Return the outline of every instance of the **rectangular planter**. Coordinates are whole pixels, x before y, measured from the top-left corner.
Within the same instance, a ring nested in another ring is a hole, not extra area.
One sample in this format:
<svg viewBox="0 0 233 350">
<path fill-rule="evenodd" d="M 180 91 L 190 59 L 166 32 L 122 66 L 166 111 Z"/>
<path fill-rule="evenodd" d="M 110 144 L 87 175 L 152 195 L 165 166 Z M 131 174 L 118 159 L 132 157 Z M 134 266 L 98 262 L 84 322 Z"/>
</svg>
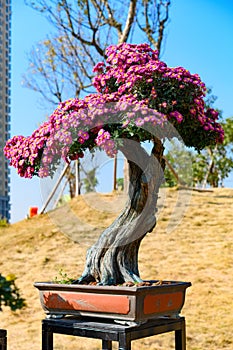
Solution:
<svg viewBox="0 0 233 350">
<path fill-rule="evenodd" d="M 40 299 L 42 307 L 47 315 L 54 316 L 64 315 L 91 316 L 129 321 L 140 322 L 163 316 L 170 316 L 177 317 L 179 314 L 184 304 L 186 288 L 192 285 L 190 282 L 167 281 L 160 285 L 127 287 L 123 286 L 111 286 L 58 284 L 47 282 L 37 282 L 33 285 L 39 290 Z"/>
</svg>

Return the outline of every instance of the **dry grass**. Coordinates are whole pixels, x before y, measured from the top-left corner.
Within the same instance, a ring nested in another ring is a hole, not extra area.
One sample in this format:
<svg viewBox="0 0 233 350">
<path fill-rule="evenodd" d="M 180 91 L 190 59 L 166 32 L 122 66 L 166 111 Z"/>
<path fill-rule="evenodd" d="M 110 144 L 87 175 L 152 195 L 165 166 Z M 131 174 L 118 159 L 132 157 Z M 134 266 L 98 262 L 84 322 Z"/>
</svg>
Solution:
<svg viewBox="0 0 233 350">
<path fill-rule="evenodd" d="M 193 286 L 187 290 L 186 301 L 182 313 L 186 317 L 187 327 L 187 350 L 217 350 L 222 349 L 229 350 L 233 348 L 232 326 L 233 322 L 233 300 L 232 296 L 233 284 L 233 234 L 232 230 L 233 214 L 233 189 L 217 189 L 212 192 L 192 192 L 169 190 L 161 192 L 160 206 L 158 224 L 153 233 L 147 235 L 142 244 L 139 257 L 141 276 L 145 278 L 191 281 Z M 65 207 L 45 215 L 22 221 L 5 228 L 0 228 L 1 259 L 0 270 L 2 274 L 14 273 L 18 276 L 17 283 L 27 303 L 27 308 L 14 313 L 6 308 L 0 315 L 0 328 L 8 329 L 8 350 L 41 350 L 41 335 L 40 322 L 44 315 L 40 305 L 37 291 L 33 286 L 33 281 L 45 281 L 53 279 L 61 268 L 72 276 L 79 276 L 84 266 L 86 248 L 107 224 L 108 226 L 126 199 L 116 195 L 100 196 L 91 196 L 84 199 L 76 199 Z M 100 349 L 100 341 L 87 339 L 81 342 L 76 338 L 56 335 L 54 350 L 70 349 L 91 350 Z M 173 349 L 173 334 L 167 334 L 133 342 L 132 349 L 150 350 Z"/>
</svg>

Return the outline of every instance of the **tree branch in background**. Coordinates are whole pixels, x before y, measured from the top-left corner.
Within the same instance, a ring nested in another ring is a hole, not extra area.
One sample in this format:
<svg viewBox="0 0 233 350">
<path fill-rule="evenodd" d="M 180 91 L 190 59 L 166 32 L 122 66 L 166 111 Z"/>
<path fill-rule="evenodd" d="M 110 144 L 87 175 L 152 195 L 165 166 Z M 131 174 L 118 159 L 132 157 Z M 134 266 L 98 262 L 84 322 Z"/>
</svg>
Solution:
<svg viewBox="0 0 233 350">
<path fill-rule="evenodd" d="M 137 23 L 140 30 L 146 34 L 147 39 L 152 46 L 157 49 L 159 53 L 161 52 L 162 44 L 164 37 L 165 26 L 169 19 L 169 6 L 171 5 L 171 1 L 167 0 L 166 1 L 160 0 L 159 2 L 155 0 L 142 0 L 143 6 L 142 12 L 142 16 L 137 15 Z"/>
<path fill-rule="evenodd" d="M 127 41 L 133 24 L 135 19 L 136 11 L 137 0 L 131 0 L 129 6 L 127 19 L 126 20 L 124 29 L 120 37 L 119 38 L 118 43 L 122 43 Z"/>
<path fill-rule="evenodd" d="M 25 3 L 34 9 L 42 13 L 52 25 L 55 31 L 51 36 L 37 46 L 39 47 L 32 50 L 29 60 L 30 65 L 27 73 L 24 77 L 25 86 L 39 92 L 44 100 L 50 103 L 55 104 L 71 96 L 78 97 L 83 93 L 90 93 L 91 82 L 93 77 L 92 69 L 97 62 L 104 58 L 104 52 L 106 47 L 112 44 L 121 43 L 128 41 L 130 36 L 132 41 L 134 40 L 133 26 L 134 22 L 146 36 L 151 45 L 160 50 L 164 35 L 165 25 L 169 18 L 169 8 L 171 1 L 160 1 L 157 5 L 157 2 L 152 0 L 127 0 L 123 1 L 103 0 L 62 1 L 54 0 L 41 0 L 35 1 L 29 0 L 25 0 Z"/>
</svg>

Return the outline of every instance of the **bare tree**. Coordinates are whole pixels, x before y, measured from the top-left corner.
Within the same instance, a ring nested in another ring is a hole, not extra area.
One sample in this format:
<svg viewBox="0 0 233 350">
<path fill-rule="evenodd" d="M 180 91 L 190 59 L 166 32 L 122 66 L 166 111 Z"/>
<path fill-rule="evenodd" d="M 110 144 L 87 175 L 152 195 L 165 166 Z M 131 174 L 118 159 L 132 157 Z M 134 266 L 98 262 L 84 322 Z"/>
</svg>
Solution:
<svg viewBox="0 0 233 350">
<path fill-rule="evenodd" d="M 93 75 L 92 68 L 96 61 L 89 59 L 88 60 L 81 49 L 80 50 L 79 43 L 75 39 L 64 36 L 58 36 L 50 39 L 49 38 L 37 44 L 37 46 L 33 48 L 28 58 L 29 62 L 29 68 L 27 74 L 24 75 L 24 85 L 29 88 L 40 93 L 42 106 L 46 102 L 50 104 L 56 105 L 63 100 L 69 98 L 70 96 L 79 97 L 81 92 L 89 92 L 87 88 L 90 88 Z"/>
<path fill-rule="evenodd" d="M 78 97 L 84 93 L 89 93 L 93 76 L 92 67 L 98 62 L 105 59 L 105 50 L 107 46 L 117 43 L 139 41 L 145 41 L 149 43 L 160 52 L 165 35 L 165 28 L 169 18 L 169 8 L 172 1 L 166 0 L 127 0 L 123 1 L 105 0 L 82 0 L 78 1 L 56 0 L 25 0 L 25 3 L 34 9 L 41 12 L 51 23 L 56 32 L 33 48 L 29 56 L 29 68 L 24 77 L 24 85 L 40 93 L 44 102 L 55 104 L 71 96 Z"/>
</svg>

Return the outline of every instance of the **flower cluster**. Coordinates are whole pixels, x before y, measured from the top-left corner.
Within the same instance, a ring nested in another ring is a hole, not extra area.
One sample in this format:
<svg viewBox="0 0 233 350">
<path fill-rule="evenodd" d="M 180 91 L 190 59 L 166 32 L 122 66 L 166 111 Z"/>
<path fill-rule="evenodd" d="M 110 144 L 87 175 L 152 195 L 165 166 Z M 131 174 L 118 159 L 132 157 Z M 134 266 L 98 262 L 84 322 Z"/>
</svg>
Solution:
<svg viewBox="0 0 233 350">
<path fill-rule="evenodd" d="M 97 136 L 96 140 L 96 144 L 102 148 L 103 149 L 104 149 L 107 155 L 111 156 L 117 153 L 117 151 L 115 148 L 115 144 L 113 140 L 111 138 L 111 134 L 107 131 L 103 130 L 105 129 L 100 129 Z"/>
<path fill-rule="evenodd" d="M 205 85 L 197 74 L 192 74 L 187 70 L 182 67 L 177 67 L 173 68 L 169 67 L 163 62 L 158 59 L 157 52 L 152 50 L 148 45 L 144 44 L 134 45 L 124 43 L 117 46 L 110 46 L 107 50 L 107 63 L 105 67 L 101 63 L 101 70 L 98 75 L 94 78 L 93 84 L 99 93 L 103 94 L 116 92 L 118 96 L 132 94 L 137 100 L 142 101 L 150 108 L 152 108 L 166 115 L 170 121 L 177 126 L 182 123 L 182 127 L 179 127 L 178 130 L 182 137 L 186 136 L 187 132 L 182 135 L 182 130 L 183 126 L 188 120 L 193 124 L 198 123 L 203 130 L 212 133 L 212 141 L 222 142 L 223 138 L 223 131 L 221 127 L 216 121 L 218 116 L 216 111 L 211 112 L 205 110 L 204 98 L 206 91 Z M 195 138 L 191 129 L 188 136 L 187 145 L 192 144 L 191 139 L 193 139 L 193 146 L 197 148 L 203 148 L 206 144 L 201 145 L 195 142 Z"/>
<path fill-rule="evenodd" d="M 16 136 L 6 142 L 4 151 L 12 166 L 17 168 L 19 175 L 30 178 L 35 175 L 42 177 L 52 175 L 62 158 L 68 162 L 83 157 L 86 150 L 93 150 L 96 146 L 104 149 L 107 154 L 112 157 L 117 151 L 118 144 L 122 138 L 131 138 L 136 135 L 141 141 L 150 140 L 153 136 L 154 128 L 164 128 L 168 123 L 176 129 L 176 134 L 170 130 L 167 134 L 162 136 L 170 138 L 179 135 L 187 146 L 192 146 L 199 150 L 207 145 L 223 141 L 223 130 L 217 121 L 218 117 L 217 111 L 205 108 L 204 98 L 206 90 L 205 86 L 198 75 L 193 74 L 181 67 L 170 68 L 163 62 L 159 60 L 157 52 L 152 50 L 147 44 L 133 45 L 124 43 L 119 45 L 108 47 L 106 51 L 107 58 L 106 65 L 102 62 L 98 63 L 93 69 L 97 74 L 93 83 L 97 90 L 97 94 L 91 94 L 82 99 L 70 99 L 59 104 L 48 120 L 43 124 L 28 137 Z"/>
</svg>

